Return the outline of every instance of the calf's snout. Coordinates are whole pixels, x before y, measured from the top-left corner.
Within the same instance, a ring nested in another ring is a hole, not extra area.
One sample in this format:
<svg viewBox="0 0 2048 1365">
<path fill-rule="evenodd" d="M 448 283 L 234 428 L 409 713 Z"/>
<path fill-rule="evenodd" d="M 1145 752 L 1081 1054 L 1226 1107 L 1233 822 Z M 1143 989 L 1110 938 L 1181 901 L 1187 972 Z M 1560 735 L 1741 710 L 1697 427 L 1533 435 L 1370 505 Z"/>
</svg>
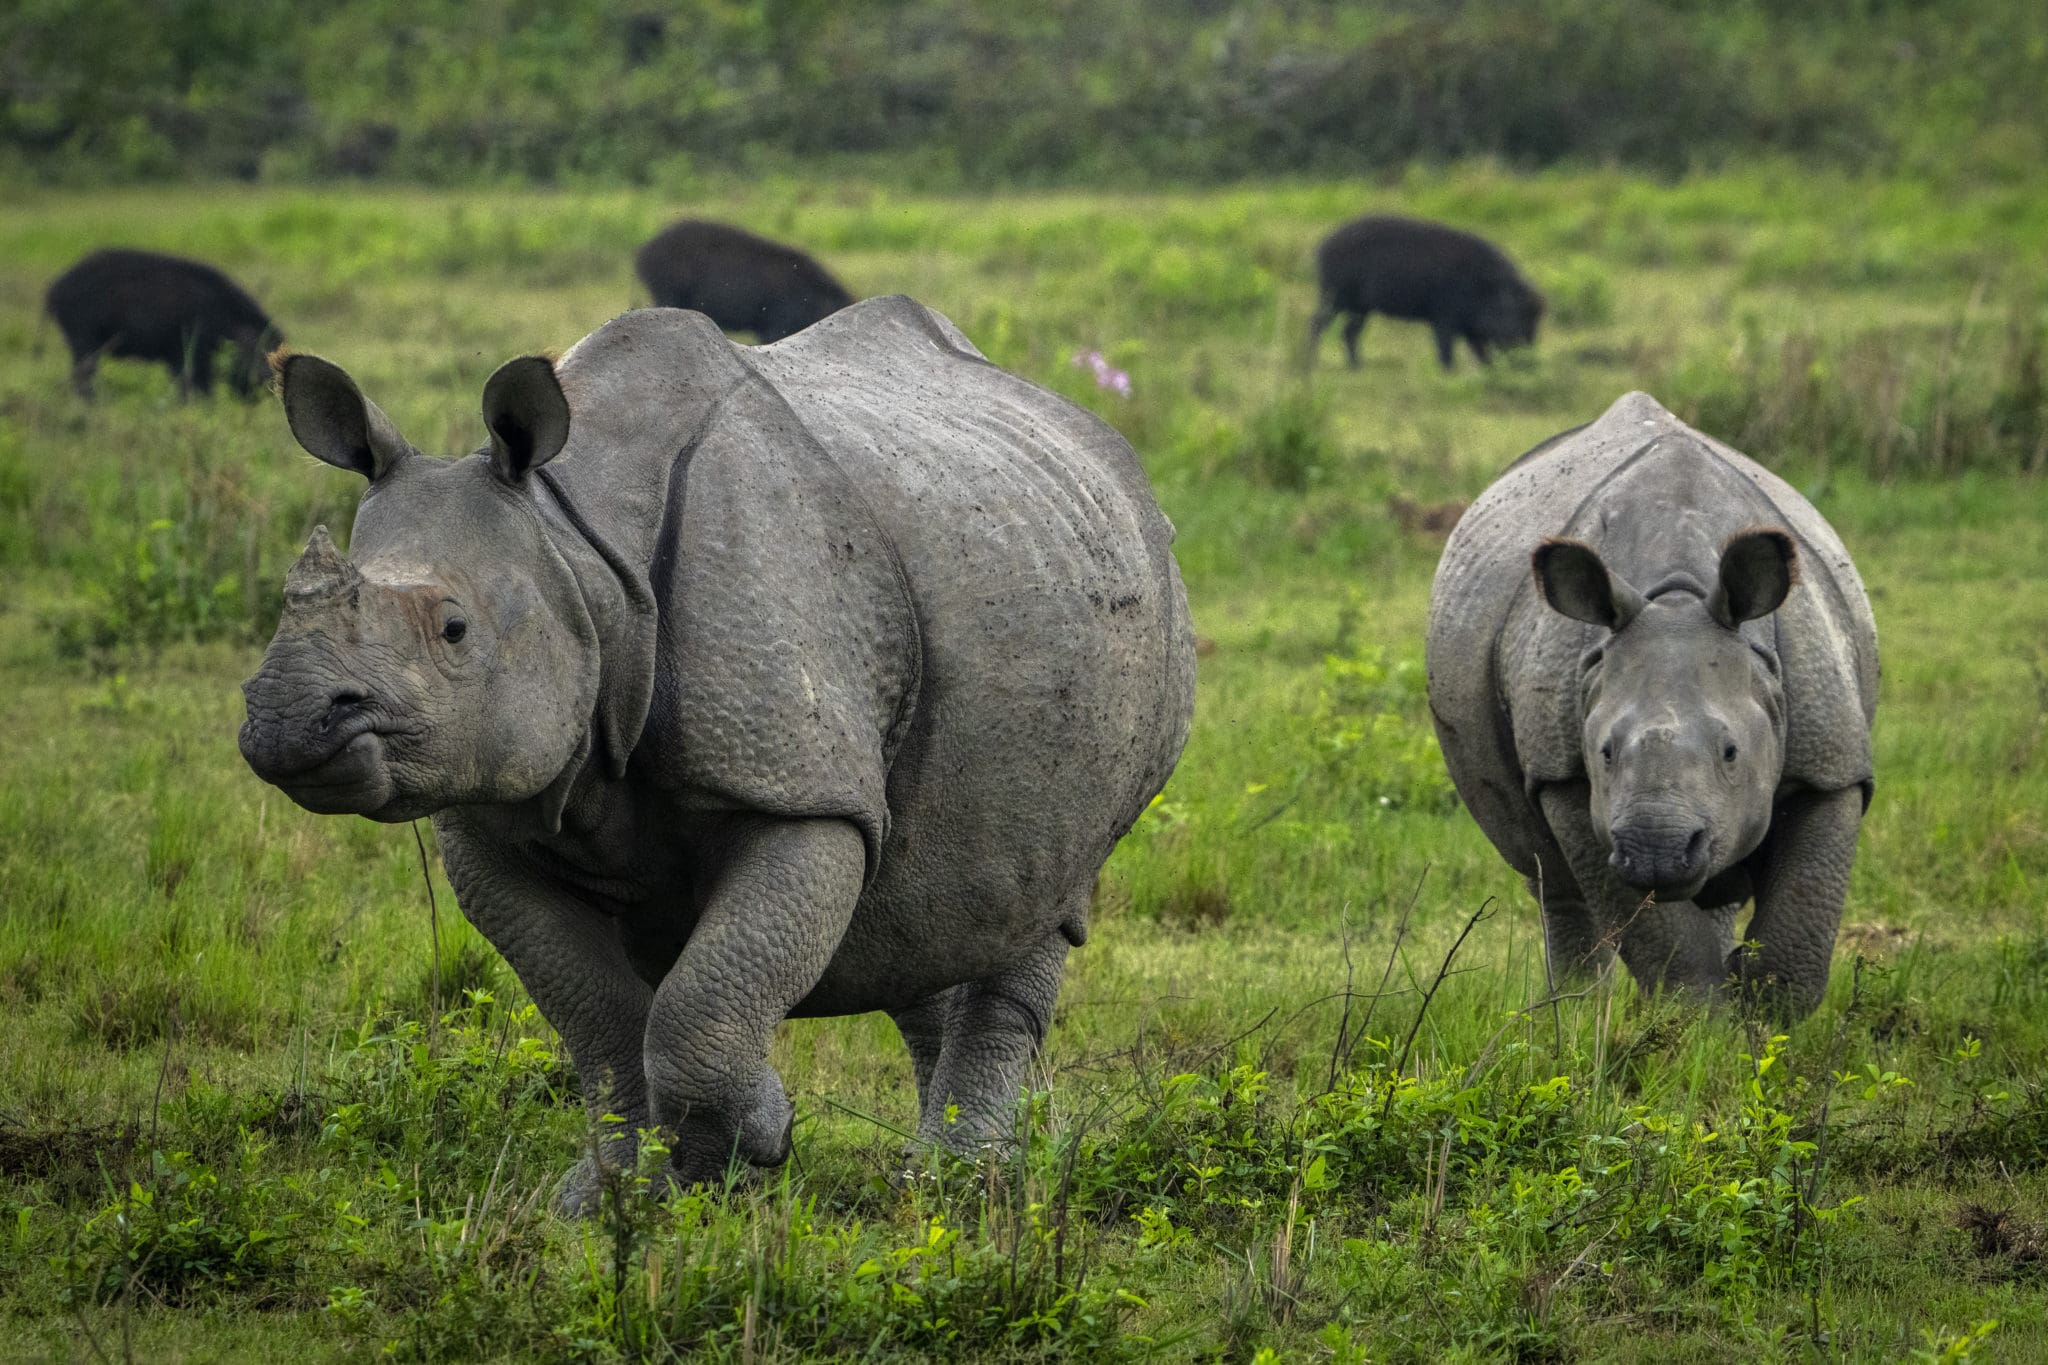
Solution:
<svg viewBox="0 0 2048 1365">
<path fill-rule="evenodd" d="M 1616 825 L 1611 832 L 1610 866 L 1627 885 L 1655 893 L 1661 899 L 1684 899 L 1697 891 L 1709 872 L 1710 837 L 1705 827 L 1693 821 L 1634 821 Z"/>
</svg>

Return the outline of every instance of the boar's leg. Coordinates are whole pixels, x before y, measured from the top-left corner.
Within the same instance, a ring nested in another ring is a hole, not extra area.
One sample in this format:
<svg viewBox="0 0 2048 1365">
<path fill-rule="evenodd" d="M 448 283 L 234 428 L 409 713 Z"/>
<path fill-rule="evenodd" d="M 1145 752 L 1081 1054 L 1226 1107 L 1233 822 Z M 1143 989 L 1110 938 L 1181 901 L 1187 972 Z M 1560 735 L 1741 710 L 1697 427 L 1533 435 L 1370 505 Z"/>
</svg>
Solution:
<svg viewBox="0 0 2048 1365">
<path fill-rule="evenodd" d="M 1312 369 L 1316 361 L 1321 337 L 1335 316 L 1334 306 L 1325 298 L 1320 302 L 1309 324 L 1305 357 L 1305 366 Z"/>
<path fill-rule="evenodd" d="M 588 1113 L 594 1122 L 608 1112 L 625 1120 L 603 1144 L 603 1166 L 633 1166 L 638 1130 L 650 1125 L 643 1056 L 645 1026 L 653 991 L 633 970 L 614 920 L 566 892 L 467 843 L 455 821 L 444 815 L 437 822 L 446 868 L 464 914 L 507 960 L 547 1021 L 562 1035 L 581 1078 Z M 591 1154 L 574 1167 L 556 1196 L 557 1210 L 572 1215 L 594 1212 L 603 1187 L 600 1166 Z"/>
<path fill-rule="evenodd" d="M 1347 365 L 1354 370 L 1360 367 L 1359 342 L 1369 317 L 1365 311 L 1348 314 L 1342 333 L 1342 337 L 1347 359 Z"/>
<path fill-rule="evenodd" d="M 1745 934 L 1746 943 L 1731 955 L 1728 965 L 1745 999 L 1786 1020 L 1804 1017 L 1818 1005 L 1825 992 L 1841 911 L 1847 895 L 1864 802 L 1861 786 L 1829 792 L 1803 792 L 1780 805 L 1759 854 L 1756 907 Z"/>
<path fill-rule="evenodd" d="M 1432 326 L 1438 358 L 1441 368 L 1447 372 L 1453 371 L 1455 364 L 1455 345 L 1459 335 L 1458 326 L 1448 319 L 1437 319 L 1432 322 Z"/>
<path fill-rule="evenodd" d="M 181 396 L 188 396 L 195 390 L 201 397 L 210 397 L 213 391 L 215 354 L 218 342 L 202 332 L 189 358 L 188 371 L 188 386 L 183 391 Z"/>
<path fill-rule="evenodd" d="M 89 350 L 78 356 L 74 361 L 69 374 L 70 387 L 79 398 L 88 401 L 93 399 L 96 374 L 100 354 L 99 350 Z"/>
<path fill-rule="evenodd" d="M 1491 365 L 1491 355 L 1489 343 L 1484 336 L 1472 331 L 1468 331 L 1463 334 L 1464 338 L 1479 362 L 1484 365 Z"/>
<path fill-rule="evenodd" d="M 838 819 L 791 820 L 749 817 L 735 822 L 717 855 L 702 913 L 674 967 L 656 990 L 644 1037 L 652 1116 L 670 1132 L 672 1177 L 684 1184 L 719 1179 L 734 1158 L 756 1165 L 774 1165 L 787 1157 L 793 1111 L 779 1077 L 765 1061 L 775 1028 L 815 986 L 842 941 L 864 883 L 866 849 L 858 829 Z"/>
<path fill-rule="evenodd" d="M 1000 1141 L 1014 1126 L 1020 1087 L 1050 1025 L 1070 944 L 1056 929 L 1004 971 L 941 993 L 946 1007 L 943 1046 L 928 1084 L 920 1084 L 920 1141 L 943 1144 L 963 1155 L 990 1141 Z"/>
</svg>

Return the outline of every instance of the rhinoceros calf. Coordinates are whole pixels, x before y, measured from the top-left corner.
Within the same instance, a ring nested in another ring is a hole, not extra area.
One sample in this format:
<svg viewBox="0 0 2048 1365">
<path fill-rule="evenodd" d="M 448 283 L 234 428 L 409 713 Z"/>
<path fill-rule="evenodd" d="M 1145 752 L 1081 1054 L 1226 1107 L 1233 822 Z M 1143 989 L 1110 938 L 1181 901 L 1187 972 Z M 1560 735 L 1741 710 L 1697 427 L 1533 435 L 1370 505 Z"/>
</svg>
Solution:
<svg viewBox="0 0 2048 1365">
<path fill-rule="evenodd" d="M 1525 454 L 1470 507 L 1448 542 L 1435 579 L 1428 629 L 1429 698 L 1443 754 L 1462 798 L 1495 847 L 1540 896 L 1550 961 L 1568 973 L 1604 968 L 1616 948 L 1637 980 L 1709 992 L 1733 983 L 1787 1015 L 1805 1015 L 1821 1000 L 1872 775 L 1869 734 L 1880 678 L 1875 628 L 1861 580 L 1833 529 L 1793 488 L 1741 454 L 1687 427 L 1646 394 L 1629 393 L 1592 424 L 1561 435 Z M 1735 916 L 1755 896 L 1742 950 L 1733 952 Z"/>
<path fill-rule="evenodd" d="M 645 309 L 608 323 L 561 358 L 510 361 L 484 388 L 485 449 L 453 462 L 422 457 L 338 367 L 305 355 L 286 360 L 280 381 L 291 430 L 310 453 L 369 479 L 344 561 L 321 530 L 289 577 L 280 629 L 247 692 L 241 748 L 254 770 L 308 809 L 399 821 L 431 813 L 462 910 L 504 955 L 573 1054 L 597 1112 L 668 1130 L 678 1180 L 713 1178 L 733 1159 L 772 1165 L 788 1154 L 792 1108 L 765 1054 L 782 1018 L 889 1011 L 913 1057 L 924 1137 L 964 1148 L 999 1132 L 1048 1026 L 1069 945 L 1082 943 L 1095 874 L 1174 767 L 1191 719 L 1194 646 L 1170 536 L 1131 447 L 1092 415 L 989 364 L 943 317 L 899 296 L 863 303 L 771 349 L 738 348 L 696 313 Z M 562 1187 L 561 1207 L 588 1209 L 601 1173 L 587 1156 Z"/>
</svg>

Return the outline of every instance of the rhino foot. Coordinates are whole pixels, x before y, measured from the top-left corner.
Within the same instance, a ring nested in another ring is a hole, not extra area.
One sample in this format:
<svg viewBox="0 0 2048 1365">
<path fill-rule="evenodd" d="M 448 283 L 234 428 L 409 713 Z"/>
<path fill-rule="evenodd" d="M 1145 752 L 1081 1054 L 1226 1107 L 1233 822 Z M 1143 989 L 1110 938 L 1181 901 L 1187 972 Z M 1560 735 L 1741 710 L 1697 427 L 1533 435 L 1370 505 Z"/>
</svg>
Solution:
<svg viewBox="0 0 2048 1365">
<path fill-rule="evenodd" d="M 686 1112 L 675 1128 L 670 1161 L 670 1177 L 682 1186 L 722 1183 L 731 1166 L 776 1167 L 789 1159 L 795 1110 L 774 1070 L 764 1065 L 759 1068 L 746 1103 L 737 1106 L 737 1123 L 727 1114 L 706 1114 L 701 1120 Z"/>
</svg>

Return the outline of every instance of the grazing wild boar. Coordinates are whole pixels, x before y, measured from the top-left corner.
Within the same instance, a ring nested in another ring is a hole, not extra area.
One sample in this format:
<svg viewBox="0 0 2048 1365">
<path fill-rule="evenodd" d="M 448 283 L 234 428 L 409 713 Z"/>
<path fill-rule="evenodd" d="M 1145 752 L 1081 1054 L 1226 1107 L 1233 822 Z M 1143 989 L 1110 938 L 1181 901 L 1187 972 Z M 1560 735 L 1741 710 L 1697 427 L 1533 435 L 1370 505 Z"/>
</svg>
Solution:
<svg viewBox="0 0 2048 1365">
<path fill-rule="evenodd" d="M 559 360 L 512 360 L 484 388 L 487 447 L 453 462 L 421 456 L 338 367 L 302 354 L 285 360 L 279 381 L 293 434 L 310 453 L 368 479 L 345 560 L 321 529 L 287 579 L 283 620 L 247 695 L 241 749 L 254 770 L 310 810 L 400 821 L 431 814 L 462 910 L 506 958 L 572 1052 L 592 1113 L 668 1130 L 676 1180 L 716 1179 L 732 1159 L 772 1165 L 789 1154 L 792 1108 L 766 1054 L 783 1018 L 888 1011 L 915 1065 L 922 1138 L 966 1149 L 1006 1132 L 1026 1065 L 1046 1033 L 1069 947 L 1083 941 L 1097 871 L 1173 770 L 1191 721 L 1195 647 L 1167 523 L 1130 445 L 1093 415 L 988 363 L 944 318 L 899 295 L 858 304 L 783 345 L 742 348 L 694 312 L 643 309 L 607 323 Z M 560 1191 L 565 1210 L 593 1208 L 601 1170 L 587 1157 Z M 603 1157 L 633 1163 L 630 1140 Z"/>
<path fill-rule="evenodd" d="M 52 283 L 46 294 L 45 309 L 64 335 L 73 358 L 71 385 L 81 397 L 91 398 L 98 362 L 102 355 L 156 361 L 170 368 L 182 395 L 212 393 L 216 354 L 224 344 L 233 350 L 226 377 L 231 388 L 245 399 L 258 395 L 270 379 L 267 355 L 283 341 L 283 335 L 251 296 L 219 270 L 201 262 L 162 253 L 129 249 L 103 249 L 88 254 Z"/>
<path fill-rule="evenodd" d="M 700 311 L 727 332 L 752 332 L 762 345 L 779 341 L 850 305 L 854 298 L 822 265 L 800 250 L 762 238 L 737 227 L 703 220 L 682 220 L 643 244 L 636 256 L 636 272 L 658 306 Z"/>
<path fill-rule="evenodd" d="M 1805 1015 L 1821 1000 L 1872 776 L 1870 733 L 1880 675 L 1875 627 L 1862 582 L 1834 530 L 1793 488 L 1741 454 L 1687 427 L 1646 394 L 1629 393 L 1594 424 L 1558 436 L 1521 457 L 1466 512 L 1447 545 L 1434 582 L 1427 637 L 1429 699 L 1443 753 L 1459 793 L 1484 832 L 1540 899 L 1550 961 L 1563 976 L 1605 967 L 1616 950 L 1638 981 L 1712 993 L 1730 984 L 1787 1016 Z M 1753 895 L 1756 908 L 1737 951 L 1734 920 Z"/>
<path fill-rule="evenodd" d="M 1490 363 L 1492 347 L 1510 348 L 1534 343 L 1545 300 L 1498 248 L 1474 234 L 1439 224 L 1395 216 L 1366 216 L 1335 229 L 1318 247 L 1319 303 L 1309 328 L 1308 357 L 1312 365 L 1324 331 L 1337 315 L 1346 317 L 1342 335 L 1349 365 L 1359 366 L 1358 342 L 1370 313 L 1430 323 L 1443 369 L 1453 368 L 1455 342 L 1462 337 L 1482 363 Z"/>
</svg>

